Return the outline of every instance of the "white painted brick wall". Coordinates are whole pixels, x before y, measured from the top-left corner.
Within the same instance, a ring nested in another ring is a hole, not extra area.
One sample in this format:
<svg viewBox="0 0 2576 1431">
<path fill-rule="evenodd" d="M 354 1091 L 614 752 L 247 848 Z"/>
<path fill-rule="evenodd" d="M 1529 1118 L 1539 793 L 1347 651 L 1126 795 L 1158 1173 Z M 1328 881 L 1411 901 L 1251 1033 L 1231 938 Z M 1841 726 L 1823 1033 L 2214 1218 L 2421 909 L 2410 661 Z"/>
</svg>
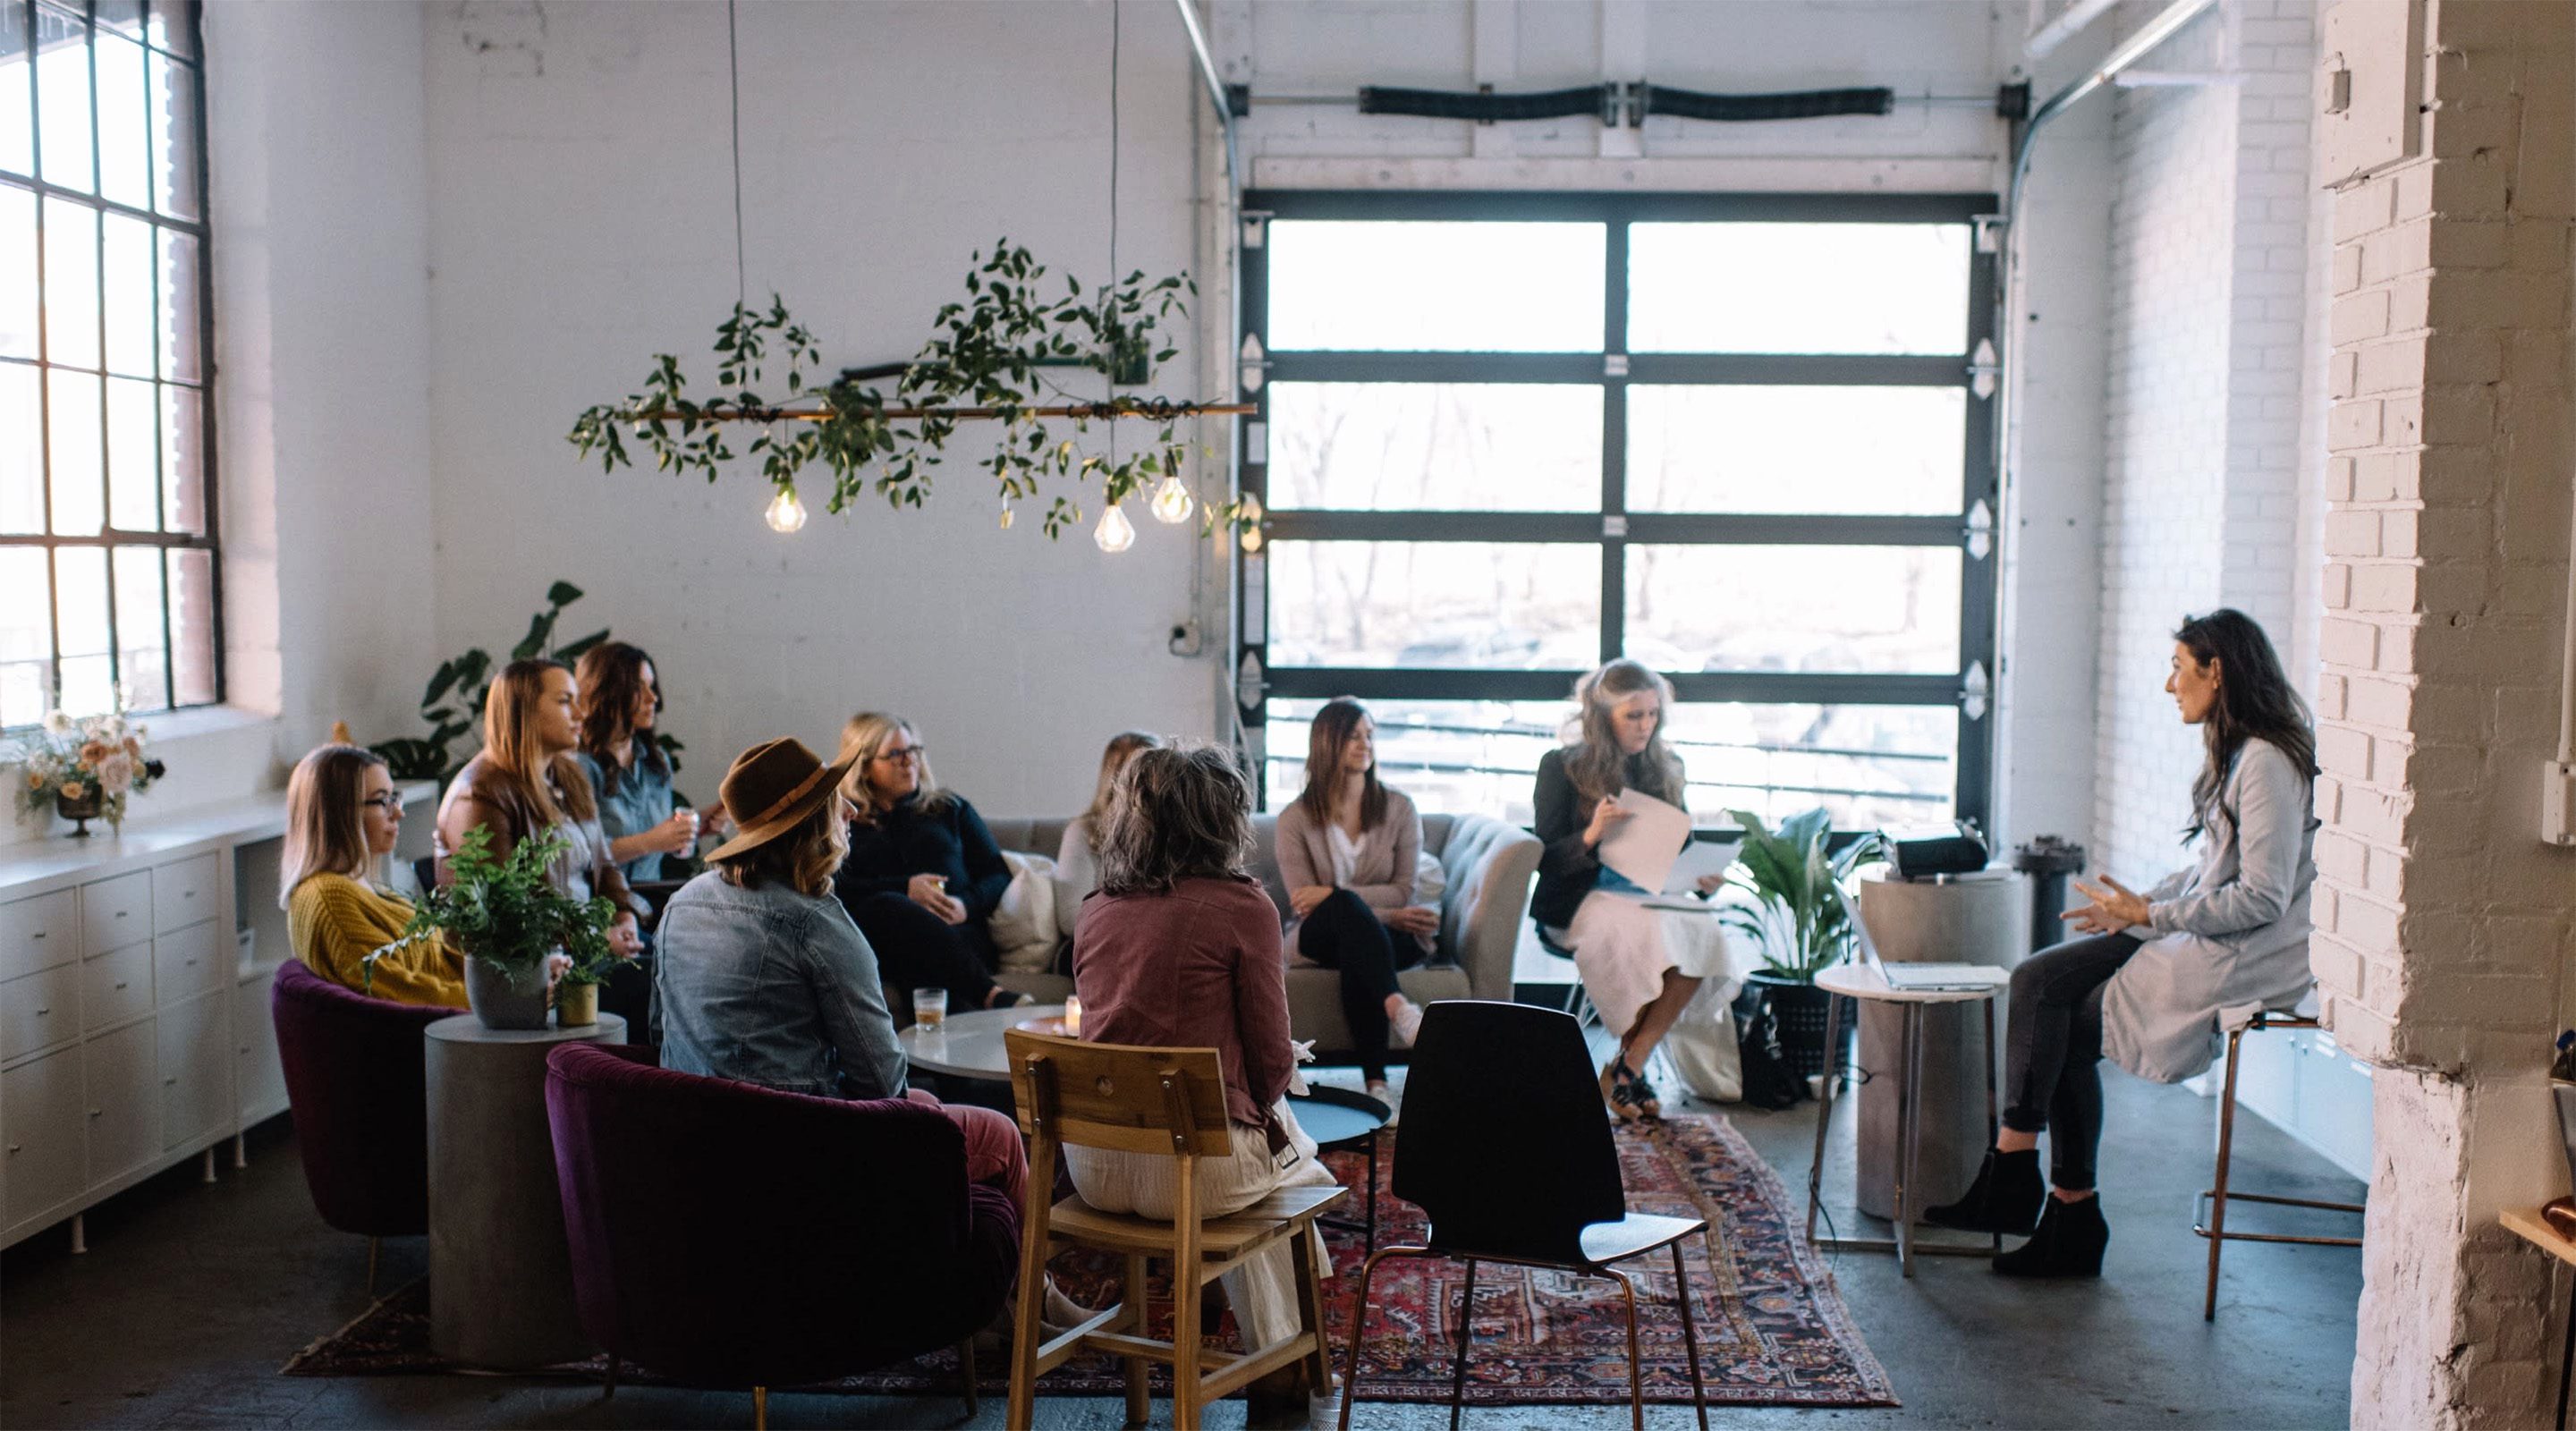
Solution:
<svg viewBox="0 0 2576 1431">
<path fill-rule="evenodd" d="M 2095 865 L 2149 880 L 2183 859 L 2175 844 L 2188 815 L 2188 791 L 2203 756 L 2196 732 L 2180 725 L 2161 689 L 2180 618 L 2232 604 L 2263 622 L 2287 656 L 2303 650 L 2313 619 L 2299 610 L 2302 484 L 2302 390 L 2311 352 L 2309 231 L 2307 99 L 2314 57 L 2312 12 L 2305 0 L 2236 0 L 2189 26 L 2147 59 L 2153 69 L 2238 71 L 2237 85 L 2124 91 L 2116 100 L 2110 306 L 2112 318 L 2100 656 L 2097 675 Z"/>
<path fill-rule="evenodd" d="M 2313 957 L 2331 1024 L 2344 1047 L 2386 1066 L 2377 1083 L 2378 1138 L 2352 1406 L 2356 1426 L 2400 1428 L 2542 1425 L 2556 1347 L 2531 1309 L 2561 1306 L 2549 1261 L 2496 1230 L 2497 1208 L 2535 1203 L 2565 1188 L 2541 1068 L 2576 946 L 2576 859 L 2538 843 L 2535 772 L 2554 738 L 2556 654 L 2567 557 L 2571 218 L 2576 177 L 2576 8 L 2550 0 L 2432 0 L 2424 156 L 2334 195 L 2323 595 L 2319 884 Z M 2402 52 L 2348 55 L 2356 70 L 2416 65 L 2426 57 Z"/>
</svg>

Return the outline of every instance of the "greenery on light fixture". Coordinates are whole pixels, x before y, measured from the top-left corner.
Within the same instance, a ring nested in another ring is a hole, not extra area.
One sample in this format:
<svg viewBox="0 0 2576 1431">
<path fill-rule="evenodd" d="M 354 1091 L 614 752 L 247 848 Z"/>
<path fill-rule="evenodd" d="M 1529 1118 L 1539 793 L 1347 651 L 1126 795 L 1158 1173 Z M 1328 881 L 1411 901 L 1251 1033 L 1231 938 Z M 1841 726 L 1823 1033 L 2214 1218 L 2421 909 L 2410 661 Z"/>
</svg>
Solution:
<svg viewBox="0 0 2576 1431">
<path fill-rule="evenodd" d="M 715 393 L 694 395 L 676 357 L 662 353 L 640 392 L 581 413 L 568 437 L 585 458 L 597 456 L 606 472 L 631 464 L 629 437 L 653 455 L 660 470 L 702 473 L 710 483 L 735 459 L 756 459 L 773 490 L 770 525 L 787 532 L 802 524 L 798 475 L 818 463 L 832 478 L 824 510 L 840 514 L 871 490 L 897 509 L 923 505 L 948 445 L 963 422 L 991 420 L 1003 428 L 991 454 L 976 461 L 998 484 L 1007 528 L 1013 503 L 1048 498 L 1043 527 L 1051 539 L 1084 518 L 1078 496 L 1046 488 L 1097 481 L 1107 507 L 1179 476 L 1187 450 L 1174 431 L 1184 417 L 1242 411 L 1236 406 L 1128 396 L 1074 398 L 1044 375 L 1046 368 L 1082 367 L 1122 381 L 1174 357 L 1163 325 L 1184 314 L 1196 285 L 1184 274 L 1148 281 L 1140 270 L 1087 295 L 1078 280 L 1066 279 L 1062 297 L 1047 297 L 1046 268 L 1005 238 L 966 275 L 964 300 L 943 305 L 934 321 L 935 333 L 903 370 L 890 394 L 848 379 L 808 385 L 819 352 L 813 338 L 774 294 L 766 313 L 740 304 L 717 331 Z M 1068 418 L 1078 434 L 1097 421 L 1146 420 L 1161 424 L 1156 440 L 1122 460 L 1082 453 L 1049 422 Z M 1203 530 L 1243 520 L 1236 506 L 1207 508 Z M 760 392 L 773 364 L 783 361 L 783 397 Z M 737 452 L 728 433 L 739 422 L 761 427 Z"/>
</svg>

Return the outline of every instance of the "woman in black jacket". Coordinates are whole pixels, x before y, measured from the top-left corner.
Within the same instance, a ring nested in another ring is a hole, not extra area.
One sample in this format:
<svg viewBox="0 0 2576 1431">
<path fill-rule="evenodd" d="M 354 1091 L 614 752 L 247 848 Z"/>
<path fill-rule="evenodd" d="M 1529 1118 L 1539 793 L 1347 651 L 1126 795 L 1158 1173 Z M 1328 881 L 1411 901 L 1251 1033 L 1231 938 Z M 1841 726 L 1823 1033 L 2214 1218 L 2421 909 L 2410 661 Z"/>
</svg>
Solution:
<svg viewBox="0 0 2576 1431">
<path fill-rule="evenodd" d="M 912 988 L 945 988 L 954 1007 L 989 1009 L 1028 1001 L 991 981 L 999 957 L 986 923 L 1011 883 L 1011 874 L 985 823 L 967 800 L 938 786 L 911 726 L 896 716 L 863 711 L 845 726 L 841 752 L 857 756 L 842 790 L 857 814 L 850 828 L 850 854 L 835 877 L 835 890 L 870 944 L 898 1000 L 908 1002 Z"/>
<path fill-rule="evenodd" d="M 1530 913 L 1557 944 L 1572 951 L 1587 995 L 1620 1042 L 1599 1078 L 1610 1111 L 1622 1120 L 1660 1116 L 1660 1096 L 1640 1071 L 1708 979 L 1719 979 L 1725 994 L 1752 968 L 1749 952 L 1732 946 L 1717 918 L 1704 912 L 1664 912 L 1641 903 L 1648 894 L 1603 865 L 1597 849 L 1610 831 L 1630 816 L 1616 798 L 1630 788 L 1678 807 L 1685 803 L 1683 763 L 1660 736 L 1672 691 L 1659 673 L 1623 657 L 1585 676 L 1576 689 L 1577 712 L 1568 744 L 1543 756 L 1536 776 L 1534 833 L 1545 843 Z M 1704 894 L 1720 883 L 1713 875 L 1699 882 Z"/>
</svg>

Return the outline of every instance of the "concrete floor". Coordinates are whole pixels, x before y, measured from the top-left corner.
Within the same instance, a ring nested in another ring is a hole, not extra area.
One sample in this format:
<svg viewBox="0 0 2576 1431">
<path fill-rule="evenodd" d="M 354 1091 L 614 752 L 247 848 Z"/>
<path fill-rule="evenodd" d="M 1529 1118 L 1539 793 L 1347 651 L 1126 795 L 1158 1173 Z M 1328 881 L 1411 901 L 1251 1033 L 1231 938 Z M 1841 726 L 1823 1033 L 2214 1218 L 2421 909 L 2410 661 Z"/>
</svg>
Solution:
<svg viewBox="0 0 2576 1431">
<path fill-rule="evenodd" d="M 2210 1103 L 2183 1089 L 2150 1086 L 2111 1072 L 2105 1206 L 2115 1232 L 2101 1281 L 2031 1286 L 1994 1277 L 1980 1259 L 1922 1258 L 1909 1284 L 1886 1255 L 1841 1253 L 1835 1269 L 1850 1309 L 1905 1405 L 1893 1410 L 1721 1410 L 1712 1419 L 1725 1427 L 2331 1427 L 2345 1425 L 2360 1271 L 2354 1250 L 2231 1243 L 2216 1324 L 2199 1318 L 2204 1244 L 2188 1231 L 2191 1201 L 2209 1173 Z M 365 1243 L 322 1227 L 304 1189 L 290 1131 L 282 1118 L 252 1134 L 250 1166 L 203 1187 L 193 1163 L 109 1202 L 88 1217 L 89 1254 L 69 1256 L 67 1230 L 43 1232 L 0 1258 L 0 1424 L 12 1428 L 88 1426 L 748 1426 L 749 1396 L 627 1387 L 606 1403 L 591 1386 L 491 1377 L 283 1378 L 276 1369 L 296 1349 L 364 1309 Z M 785 1427 L 1001 1427 L 999 1397 L 969 1424 L 955 1400 L 774 1397 L 773 1421 Z M 2238 1137 L 2238 1185 L 2350 1200 L 2360 1187 L 2259 1120 L 2245 1120 Z M 1723 1108 L 1791 1186 L 1802 1191 L 1813 1127 L 1813 1104 L 1779 1114 Z M 1628 1424 L 1625 1407 L 1474 1409 L 1472 1427 L 1609 1428 Z M 1106 1398 L 1040 1402 L 1040 1425 L 1052 1431 L 1120 1427 L 1124 1407 Z M 1445 1408 L 1361 1403 L 1357 1425 L 1412 1429 L 1445 1426 Z M 423 1269 L 425 1239 L 387 1244 L 386 1286 Z M 1239 1399 L 1211 1411 L 1212 1429 L 1243 1425 Z M 1651 1425 L 1687 1427 L 1688 1408 L 1650 1408 Z M 1848 1184 L 1848 1136 L 1828 1161 Z"/>
</svg>

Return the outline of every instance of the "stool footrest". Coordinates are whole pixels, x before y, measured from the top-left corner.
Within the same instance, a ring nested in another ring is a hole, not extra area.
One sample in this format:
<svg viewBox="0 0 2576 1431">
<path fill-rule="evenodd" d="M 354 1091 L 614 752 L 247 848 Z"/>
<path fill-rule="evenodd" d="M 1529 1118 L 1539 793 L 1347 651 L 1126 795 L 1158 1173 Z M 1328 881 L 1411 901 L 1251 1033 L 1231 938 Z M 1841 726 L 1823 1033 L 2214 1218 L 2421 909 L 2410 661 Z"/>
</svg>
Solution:
<svg viewBox="0 0 2576 1431">
<path fill-rule="evenodd" d="M 2216 1195 L 2216 1189 L 2204 1189 L 2197 1197 L 2192 1230 L 2198 1237 L 2248 1241 L 2330 1246 L 2361 1246 L 2363 1241 L 2357 1237 L 2321 1236 L 2248 1232 L 2229 1230 L 2213 1234 L 2209 1225 L 2210 1204 Z M 2343 1213 L 2364 1214 L 2364 1204 L 2231 1191 L 2227 1195 L 2227 1201 L 2312 1209 Z"/>
</svg>

